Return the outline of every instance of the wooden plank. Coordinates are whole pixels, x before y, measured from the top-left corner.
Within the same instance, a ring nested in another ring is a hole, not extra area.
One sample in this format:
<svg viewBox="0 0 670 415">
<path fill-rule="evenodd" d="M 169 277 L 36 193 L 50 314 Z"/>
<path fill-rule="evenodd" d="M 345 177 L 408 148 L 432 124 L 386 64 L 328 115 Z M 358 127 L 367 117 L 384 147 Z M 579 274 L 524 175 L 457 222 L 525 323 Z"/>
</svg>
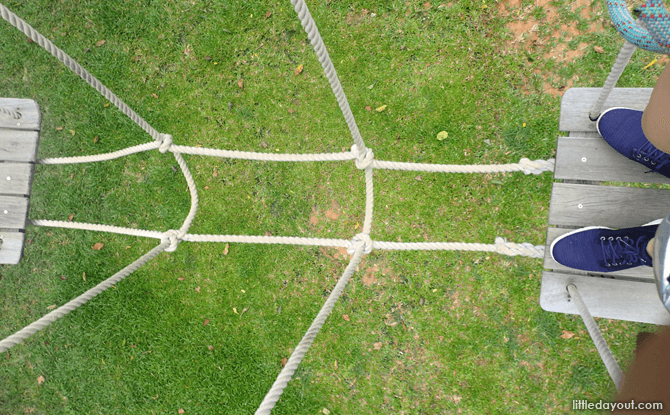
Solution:
<svg viewBox="0 0 670 415">
<path fill-rule="evenodd" d="M 589 113 L 599 96 L 602 88 L 570 88 L 564 94 L 561 100 L 561 105 L 559 125 L 559 131 L 597 131 L 595 124 L 589 118 Z M 604 105 L 602 111 L 614 107 L 624 107 L 643 111 L 649 102 L 653 88 L 614 88 Z"/>
<path fill-rule="evenodd" d="M 30 196 L 32 181 L 34 170 L 34 164 L 22 163 L 0 163 L 0 194 L 11 195 L 23 195 Z"/>
<path fill-rule="evenodd" d="M 29 206 L 29 198 L 18 196 L 0 196 L 0 228 L 6 229 L 25 230 L 28 210 Z"/>
<path fill-rule="evenodd" d="M 549 227 L 547 231 L 547 242 L 545 248 L 544 268 L 556 272 L 566 272 L 571 274 L 588 275 L 602 275 L 617 278 L 633 278 L 648 281 L 655 282 L 653 267 L 641 266 L 615 272 L 603 272 L 599 273 L 593 272 L 586 272 L 567 267 L 557 262 L 552 258 L 550 250 L 551 244 L 555 239 L 564 234 L 572 231 L 574 229 L 562 229 Z"/>
<path fill-rule="evenodd" d="M 670 314 L 660 300 L 654 283 L 624 281 L 614 279 L 562 274 L 544 271 L 542 278 L 540 305 L 545 311 L 572 314 L 579 314 L 577 307 L 569 297 L 566 287 L 571 283 L 577 286 L 579 293 L 592 316 L 597 317 L 664 325 L 670 325 Z"/>
<path fill-rule="evenodd" d="M 39 141 L 39 131 L 10 130 L 0 128 L 0 161 L 28 162 L 35 163 L 37 158 L 37 152 Z"/>
<path fill-rule="evenodd" d="M 18 264 L 22 258 L 23 249 L 25 240 L 25 233 L 16 231 L 0 231 L 0 236 L 2 236 L 2 245 L 0 245 L 0 264 Z"/>
<path fill-rule="evenodd" d="M 554 175 L 554 179 L 566 179 L 575 180 L 586 179 L 598 181 L 609 181 L 643 183 L 659 183 L 670 184 L 670 178 L 655 172 L 648 173 L 651 169 L 622 155 L 608 144 L 603 138 L 559 137 L 557 147 L 556 161 Z"/>
<path fill-rule="evenodd" d="M 561 183 L 553 183 L 548 222 L 551 225 L 559 225 L 576 227 L 595 226 L 604 226 L 618 229 L 639 226 L 652 221 L 663 218 L 670 213 L 670 190 L 656 189 L 625 188 L 621 187 L 584 185 Z"/>
<path fill-rule="evenodd" d="M 28 99 L 6 98 L 0 98 L 0 106 L 13 111 L 17 111 L 21 114 L 21 118 L 15 120 L 13 117 L 0 113 L 0 128 L 5 129 L 32 130 L 40 131 L 41 121 L 41 113 L 39 105 L 34 100 Z"/>
</svg>

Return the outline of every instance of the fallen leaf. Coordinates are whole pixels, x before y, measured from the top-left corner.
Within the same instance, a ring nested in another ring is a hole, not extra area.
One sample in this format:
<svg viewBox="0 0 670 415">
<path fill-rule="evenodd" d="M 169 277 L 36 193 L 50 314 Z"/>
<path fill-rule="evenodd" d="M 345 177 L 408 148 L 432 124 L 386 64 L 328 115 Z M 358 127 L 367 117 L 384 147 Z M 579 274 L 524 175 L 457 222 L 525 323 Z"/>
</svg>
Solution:
<svg viewBox="0 0 670 415">
<path fill-rule="evenodd" d="M 387 106 L 388 105 L 383 105 L 383 106 L 376 108 L 377 113 L 378 112 L 380 112 L 384 111 Z"/>
<path fill-rule="evenodd" d="M 69 130 L 73 137 L 75 135 L 75 131 L 73 130 Z"/>
<path fill-rule="evenodd" d="M 216 167 L 215 167 L 212 174 L 213 177 L 218 177 L 218 172 Z"/>
<path fill-rule="evenodd" d="M 158 95 L 154 93 L 152 93 L 152 95 L 154 98 L 158 98 Z"/>
<path fill-rule="evenodd" d="M 209 345 L 208 348 L 209 350 L 213 350 L 215 348 L 211 345 Z"/>
<path fill-rule="evenodd" d="M 56 127 L 56 131 L 57 130 L 59 131 L 63 129 L 63 127 Z"/>
<path fill-rule="evenodd" d="M 98 141 L 98 136 L 95 136 L 94 139 L 94 143 L 97 143 Z"/>
<path fill-rule="evenodd" d="M 74 214 L 72 214 L 68 217 L 68 221 L 72 221 Z"/>
<path fill-rule="evenodd" d="M 241 317 L 248 309 L 249 308 L 244 308 L 240 314 Z"/>
<path fill-rule="evenodd" d="M 97 251 L 101 250 L 104 245 L 102 244 L 104 243 L 97 243 L 91 248 L 94 250 L 99 250 Z"/>
<path fill-rule="evenodd" d="M 448 132 L 444 131 L 442 131 L 437 134 L 437 139 L 438 141 L 442 141 L 447 138 L 448 138 Z"/>
<path fill-rule="evenodd" d="M 322 411 L 323 414 L 325 415 L 329 415 L 330 413 L 330 412 L 327 408 L 323 408 Z"/>
<path fill-rule="evenodd" d="M 242 79 L 238 80 L 238 85 L 240 89 L 243 89 L 243 86 L 244 84 Z"/>
<path fill-rule="evenodd" d="M 229 244 L 226 244 L 225 249 L 224 247 L 223 255 L 227 255 L 229 251 Z"/>
<path fill-rule="evenodd" d="M 101 40 L 97 42 L 96 45 L 97 46 L 99 47 L 105 44 L 106 42 L 106 40 Z"/>
<path fill-rule="evenodd" d="M 210 60 L 213 59 L 209 56 L 205 56 L 204 59 L 206 60 Z"/>
<path fill-rule="evenodd" d="M 605 52 L 604 48 L 603 48 L 599 46 L 594 46 L 594 51 L 598 53 L 605 53 Z"/>
<path fill-rule="evenodd" d="M 266 18 L 266 19 L 270 17 L 272 15 L 272 11 L 268 11 L 265 16 Z"/>
<path fill-rule="evenodd" d="M 209 319 L 205 319 L 203 325 L 204 326 L 208 325 L 210 321 Z"/>
<path fill-rule="evenodd" d="M 34 43 L 34 41 L 30 38 L 26 38 L 26 41 L 29 43 Z"/>
<path fill-rule="evenodd" d="M 569 331 L 563 330 L 563 334 L 560 337 L 564 339 L 569 339 L 573 337 L 574 335 L 575 334 Z"/>
<path fill-rule="evenodd" d="M 234 306 L 233 310 L 235 314 L 239 314 L 237 311 L 235 307 Z"/>
<path fill-rule="evenodd" d="M 346 321 L 350 321 L 350 317 L 346 314 L 343 314 L 345 315 L 342 315 L 343 319 Z"/>
<path fill-rule="evenodd" d="M 266 231 L 265 234 L 265 236 L 269 237 L 273 235 L 272 234 L 270 231 Z"/>
<path fill-rule="evenodd" d="M 296 76 L 300 74 L 300 72 L 301 74 L 303 70 L 303 66 L 302 64 L 298 66 L 294 71 L 294 73 Z"/>
<path fill-rule="evenodd" d="M 291 109 L 288 109 L 288 112 L 292 114 L 293 113 L 295 113 L 295 110 Z"/>
<path fill-rule="evenodd" d="M 181 408 L 178 409 L 178 414 L 183 414 L 186 412 Z"/>
<path fill-rule="evenodd" d="M 462 397 L 458 395 L 454 395 L 452 398 L 453 402 L 456 404 L 460 403 L 460 402 L 462 399 Z"/>
<path fill-rule="evenodd" d="M 107 107 L 111 104 L 109 102 L 105 104 L 104 107 Z"/>
<path fill-rule="evenodd" d="M 52 306 L 48 306 L 47 309 L 51 309 L 49 310 L 56 308 L 56 305 L 50 305 Z"/>
<path fill-rule="evenodd" d="M 374 350 L 380 350 L 382 347 L 382 342 L 375 342 L 374 345 Z"/>
<path fill-rule="evenodd" d="M 182 281 L 186 278 L 182 277 L 178 277 L 179 282 L 180 281 Z"/>
<path fill-rule="evenodd" d="M 200 293 L 200 288 L 199 285 L 196 289 L 197 292 Z"/>
<path fill-rule="evenodd" d="M 41 374 L 37 379 L 38 384 L 42 384 L 45 380 L 45 379 Z"/>
<path fill-rule="evenodd" d="M 207 190 L 210 188 L 207 186 L 204 187 L 206 191 Z"/>
<path fill-rule="evenodd" d="M 287 358 L 285 357 L 281 359 L 281 366 L 284 367 L 287 363 Z"/>
<path fill-rule="evenodd" d="M 268 146 L 266 142 L 261 142 L 261 144 L 260 144 L 262 148 L 266 149 Z"/>
<path fill-rule="evenodd" d="M 415 180 L 420 181 L 422 181 L 422 179 L 420 175 L 418 176 L 417 177 L 416 175 Z"/>
<path fill-rule="evenodd" d="M 338 365 L 337 361 L 334 361 L 334 362 L 333 366 L 336 371 L 338 369 Z"/>
<path fill-rule="evenodd" d="M 368 111 L 371 111 L 372 109 L 372 107 L 368 105 L 366 107 L 365 105 L 365 109 Z"/>
<path fill-rule="evenodd" d="M 62 280 L 66 280 L 67 278 L 64 276 L 60 276 L 61 281 Z"/>
<path fill-rule="evenodd" d="M 84 282 L 86 282 L 85 271 L 82 276 Z"/>
</svg>

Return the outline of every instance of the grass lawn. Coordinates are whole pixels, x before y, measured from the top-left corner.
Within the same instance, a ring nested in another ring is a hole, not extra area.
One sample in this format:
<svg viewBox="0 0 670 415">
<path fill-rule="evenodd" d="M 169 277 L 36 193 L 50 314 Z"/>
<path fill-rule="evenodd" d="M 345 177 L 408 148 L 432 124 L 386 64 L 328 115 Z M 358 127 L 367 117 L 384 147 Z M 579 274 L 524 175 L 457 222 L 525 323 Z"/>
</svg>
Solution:
<svg viewBox="0 0 670 415">
<path fill-rule="evenodd" d="M 0 414 L 249 414 L 255 411 L 350 260 L 345 249 L 285 245 L 198 243 L 182 242 L 174 253 L 164 253 L 82 307 L 0 356 Z M 615 389 L 579 316 L 547 313 L 539 307 L 542 260 L 472 252 L 378 250 L 366 255 L 272 414 L 525 414 L 570 413 L 572 399 L 611 399 Z M 448 164 L 503 164 L 555 157 L 561 94 L 569 87 L 601 87 L 624 41 L 611 26 L 604 1 L 556 1 L 537 7 L 529 0 L 501 4 L 491 1 L 428 2 L 319 0 L 307 2 L 333 61 L 364 140 L 379 160 Z M 354 143 L 327 81 L 290 2 L 180 0 L 176 1 L 7 0 L 2 2 L 85 67 L 160 132 L 172 134 L 176 145 L 272 153 L 314 153 L 348 151 Z M 364 173 L 351 162 L 262 162 L 184 155 L 198 187 L 199 209 L 189 234 L 298 236 L 349 239 L 362 230 L 365 201 Z M 381 241 L 493 243 L 496 237 L 544 245 L 553 174 L 445 174 L 375 170 L 375 214 L 370 238 Z M 105 162 L 36 166 L 29 218 L 103 224 L 160 231 L 179 228 L 188 214 L 191 198 L 173 155 L 155 150 Z M 153 140 L 80 78 L 6 22 L 0 22 L 0 96 L 36 99 L 43 113 L 39 158 L 103 154 Z M 0 267 L 0 339 L 9 335 L 103 281 L 157 245 L 159 240 L 98 232 L 28 226 L 22 263 Z M 600 319 L 599 326 L 624 370 L 633 354 L 636 333 L 656 326 Z M 657 55 L 637 50 L 617 87 L 653 87 L 662 65 L 647 66 Z M 446 141 L 435 138 L 441 131 L 449 132 Z"/>
</svg>

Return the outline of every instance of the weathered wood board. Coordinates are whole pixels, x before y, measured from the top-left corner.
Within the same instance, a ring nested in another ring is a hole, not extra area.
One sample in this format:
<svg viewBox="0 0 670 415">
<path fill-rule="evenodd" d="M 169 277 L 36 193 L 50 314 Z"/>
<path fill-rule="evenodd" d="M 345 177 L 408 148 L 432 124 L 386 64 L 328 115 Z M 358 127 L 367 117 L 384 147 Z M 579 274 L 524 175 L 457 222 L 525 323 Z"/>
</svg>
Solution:
<svg viewBox="0 0 670 415">
<path fill-rule="evenodd" d="M 22 257 L 25 238 L 25 231 L 29 208 L 29 203 L 39 140 L 39 134 L 41 123 L 41 114 L 39 106 L 35 101 L 28 99 L 0 98 L 0 107 L 21 115 L 18 119 L 0 110 L 0 264 L 18 264 Z"/>
<path fill-rule="evenodd" d="M 602 226 L 618 229 L 640 226 L 670 214 L 670 190 L 605 186 L 600 182 L 656 183 L 670 184 L 670 179 L 657 173 L 647 173 L 650 169 L 618 153 L 598 134 L 594 123 L 587 117 L 600 92 L 600 88 L 571 88 L 562 97 L 559 131 L 569 131 L 569 137 L 558 137 L 554 178 L 562 181 L 553 184 L 549 215 L 544 264 L 540 297 L 540 305 L 544 310 L 572 314 L 580 314 L 567 292 L 567 284 L 574 283 L 592 315 L 598 317 L 666 325 L 670 325 L 670 314 L 661 302 L 656 291 L 653 268 L 644 266 L 611 273 L 592 273 L 566 267 L 553 260 L 550 249 L 553 241 L 562 234 L 586 226 Z M 613 107 L 622 107 L 645 110 L 653 89 L 615 88 L 605 103 L 603 110 Z"/>
</svg>

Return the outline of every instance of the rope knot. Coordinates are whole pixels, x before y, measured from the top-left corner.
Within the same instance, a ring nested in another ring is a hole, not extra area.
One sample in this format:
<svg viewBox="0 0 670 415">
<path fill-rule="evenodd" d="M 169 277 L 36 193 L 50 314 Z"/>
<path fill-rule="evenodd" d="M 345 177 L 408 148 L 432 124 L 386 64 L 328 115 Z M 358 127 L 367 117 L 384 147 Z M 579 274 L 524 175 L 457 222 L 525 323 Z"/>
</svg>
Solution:
<svg viewBox="0 0 670 415">
<path fill-rule="evenodd" d="M 356 159 L 355 163 L 357 168 L 363 170 L 367 168 L 372 164 L 374 159 L 374 155 L 372 149 L 367 148 L 364 154 L 360 152 L 359 147 L 355 144 L 351 147 L 351 151 Z"/>
<path fill-rule="evenodd" d="M 180 240 L 177 238 L 179 234 L 179 231 L 175 230 L 168 230 L 168 231 L 162 234 L 161 243 L 164 243 L 168 241 L 170 242 L 170 246 L 164 250 L 166 251 L 164 252 L 173 252 L 175 251 Z"/>
<path fill-rule="evenodd" d="M 538 175 L 545 171 L 554 171 L 555 159 L 543 160 L 537 159 L 539 160 L 532 161 L 527 158 L 522 158 L 518 163 L 521 167 L 522 171 L 527 175 L 532 174 Z"/>
<path fill-rule="evenodd" d="M 372 250 L 372 241 L 369 235 L 370 234 L 360 233 L 353 237 L 352 241 L 353 245 L 346 250 L 349 255 L 354 255 L 357 249 L 362 245 L 364 246 L 364 250 L 363 254 L 368 255 Z"/>
<path fill-rule="evenodd" d="M 173 143 L 172 136 L 169 134 L 164 134 L 160 133 L 159 136 L 161 137 L 162 141 L 159 147 L 159 151 L 162 153 L 166 153 L 169 150 Z"/>
</svg>

